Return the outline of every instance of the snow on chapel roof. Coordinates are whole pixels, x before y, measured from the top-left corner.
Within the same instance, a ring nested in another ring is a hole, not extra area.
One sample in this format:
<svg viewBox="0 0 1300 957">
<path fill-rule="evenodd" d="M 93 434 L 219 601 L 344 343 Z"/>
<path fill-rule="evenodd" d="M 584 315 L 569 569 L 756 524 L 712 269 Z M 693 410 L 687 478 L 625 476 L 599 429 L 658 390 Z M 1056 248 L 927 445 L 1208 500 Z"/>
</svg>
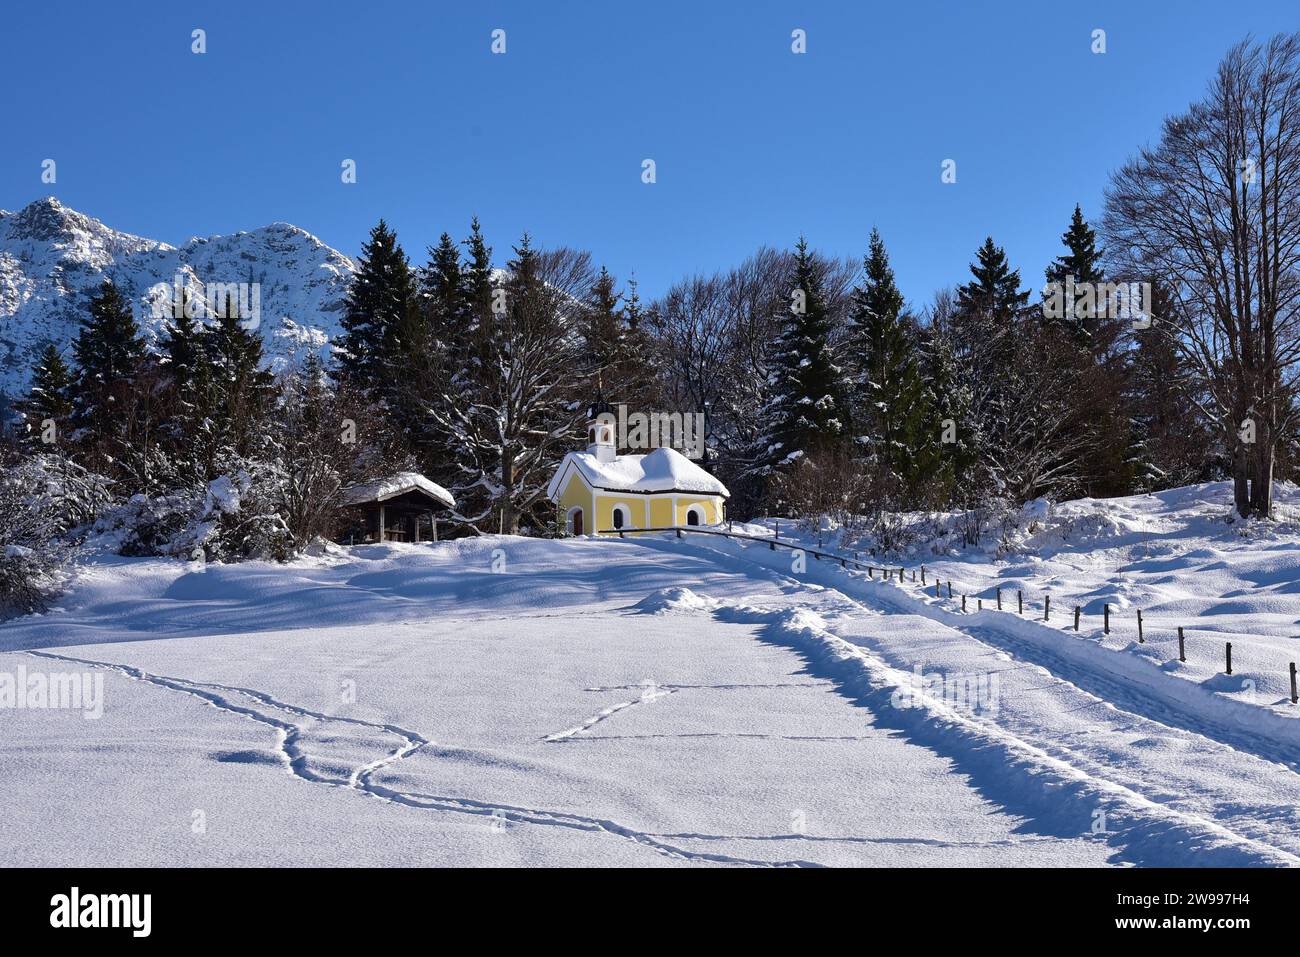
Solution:
<svg viewBox="0 0 1300 957">
<path fill-rule="evenodd" d="M 729 497 L 729 492 L 719 480 L 675 450 L 664 447 L 643 455 L 618 455 L 612 462 L 602 463 L 591 452 L 571 452 L 566 455 L 548 487 L 548 496 L 553 499 L 560 493 L 562 483 L 571 467 L 576 468 L 591 487 L 605 490 L 643 492 L 682 492 Z"/>
<path fill-rule="evenodd" d="M 381 479 L 352 486 L 342 492 L 342 502 L 349 505 L 367 502 L 381 502 L 412 491 L 419 491 L 441 502 L 449 507 L 455 507 L 454 498 L 447 490 L 418 473 L 412 472 L 401 472 Z"/>
</svg>

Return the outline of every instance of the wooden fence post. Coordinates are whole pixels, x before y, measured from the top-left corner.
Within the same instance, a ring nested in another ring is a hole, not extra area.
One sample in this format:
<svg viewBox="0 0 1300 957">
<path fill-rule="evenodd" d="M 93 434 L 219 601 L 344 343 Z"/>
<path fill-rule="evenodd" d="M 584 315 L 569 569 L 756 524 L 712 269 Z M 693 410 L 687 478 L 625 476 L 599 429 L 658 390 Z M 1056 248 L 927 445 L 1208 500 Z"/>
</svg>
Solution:
<svg viewBox="0 0 1300 957">
<path fill-rule="evenodd" d="M 997 608 L 1000 612 L 1002 609 L 1002 597 L 1000 587 L 996 588 L 996 596 Z"/>
<path fill-rule="evenodd" d="M 950 579 L 947 584 L 947 596 L 950 600 L 952 597 L 952 583 Z"/>
<path fill-rule="evenodd" d="M 1110 634 L 1109 621 L 1110 614 L 1109 612 L 1109 604 L 1104 604 L 1103 608 L 1104 614 L 1104 634 Z"/>
<path fill-rule="evenodd" d="M 935 587 L 935 596 L 937 600 L 941 598 L 940 588 L 941 590 L 941 584 L 939 580 L 936 580 Z"/>
<path fill-rule="evenodd" d="M 1050 594 L 1045 595 L 1044 606 L 1044 621 L 1048 621 L 1050 617 Z"/>
<path fill-rule="evenodd" d="M 1137 613 L 1138 639 L 1139 643 L 1144 643 L 1143 626 L 1142 612 L 1138 608 Z"/>
<path fill-rule="evenodd" d="M 1017 590 L 1018 604 L 1018 614 L 1023 614 L 1023 590 Z"/>
<path fill-rule="evenodd" d="M 1186 661 L 1185 652 L 1185 643 L 1184 630 L 1182 626 L 1179 626 L 1177 630 L 1178 631 L 1179 653 L 1179 659 L 1182 663 Z"/>
<path fill-rule="evenodd" d="M 921 584 L 926 585 L 925 567 L 923 564 L 920 568 L 921 578 Z"/>
<path fill-rule="evenodd" d="M 961 597 L 962 611 L 965 612 L 966 610 L 966 595 L 962 593 Z"/>
<path fill-rule="evenodd" d="M 1080 626 L 1081 607 L 1076 605 L 1074 612 L 1074 630 L 1078 633 Z"/>
<path fill-rule="evenodd" d="M 977 610 L 982 612 L 982 597 L 977 599 Z"/>
<path fill-rule="evenodd" d="M 1291 701 L 1293 705 L 1300 701 L 1300 696 L 1297 692 L 1297 668 L 1295 662 L 1291 662 L 1289 668 L 1291 695 Z"/>
<path fill-rule="evenodd" d="M 1226 657 L 1226 669 L 1225 673 L 1229 675 L 1233 674 L 1232 667 L 1232 646 L 1231 642 L 1227 642 L 1225 647 Z"/>
</svg>

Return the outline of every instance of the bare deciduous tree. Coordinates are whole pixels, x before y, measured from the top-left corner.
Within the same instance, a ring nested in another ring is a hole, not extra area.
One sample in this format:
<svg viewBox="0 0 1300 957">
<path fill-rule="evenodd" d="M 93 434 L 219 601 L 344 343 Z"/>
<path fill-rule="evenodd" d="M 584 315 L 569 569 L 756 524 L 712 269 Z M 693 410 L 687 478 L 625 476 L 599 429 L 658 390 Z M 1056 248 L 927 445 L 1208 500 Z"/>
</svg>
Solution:
<svg viewBox="0 0 1300 957">
<path fill-rule="evenodd" d="M 594 277 L 589 253 L 566 248 L 533 251 L 525 239 L 497 288 L 503 307 L 496 316 L 480 381 L 470 385 L 465 395 L 443 394 L 428 413 L 457 450 L 463 481 L 452 488 L 459 504 L 452 520 L 476 532 L 517 533 L 524 524 L 534 528 L 550 513 L 545 497 L 548 479 L 580 431 L 588 396 L 581 378 L 581 337 L 579 320 Z"/>
<path fill-rule="evenodd" d="M 1248 39 L 1232 48 L 1221 63 L 1205 97 L 1185 113 L 1166 120 L 1159 143 L 1142 151 L 1111 178 L 1104 224 L 1112 257 L 1132 277 L 1156 275 L 1166 281 L 1178 302 L 1172 316 L 1155 319 L 1177 323 L 1177 343 L 1203 381 L 1207 416 L 1217 423 L 1233 464 L 1235 505 L 1241 516 L 1270 514 L 1274 457 L 1283 435 L 1294 425 L 1300 356 L 1300 54 L 1300 34 L 1278 35 L 1262 45 Z"/>
</svg>

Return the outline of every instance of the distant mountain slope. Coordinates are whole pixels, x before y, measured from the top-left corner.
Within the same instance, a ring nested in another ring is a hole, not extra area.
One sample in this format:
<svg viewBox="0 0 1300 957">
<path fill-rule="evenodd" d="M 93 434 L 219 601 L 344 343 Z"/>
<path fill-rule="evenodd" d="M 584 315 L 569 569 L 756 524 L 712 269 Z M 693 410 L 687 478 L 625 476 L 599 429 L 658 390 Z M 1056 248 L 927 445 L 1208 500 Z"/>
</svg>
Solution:
<svg viewBox="0 0 1300 957">
<path fill-rule="evenodd" d="M 156 339 L 169 312 L 173 288 L 178 281 L 192 292 L 217 284 L 258 283 L 261 328 L 271 366 L 278 369 L 313 348 L 324 354 L 329 342 L 338 335 L 347 286 L 356 266 L 351 259 L 295 225 L 278 223 L 233 235 L 191 239 L 180 247 L 120 232 L 49 197 L 34 202 L 19 212 L 0 211 L 0 392 L 14 398 L 26 389 L 35 355 L 51 340 L 68 351 L 89 298 L 107 275 L 126 293 L 150 342 Z"/>
</svg>

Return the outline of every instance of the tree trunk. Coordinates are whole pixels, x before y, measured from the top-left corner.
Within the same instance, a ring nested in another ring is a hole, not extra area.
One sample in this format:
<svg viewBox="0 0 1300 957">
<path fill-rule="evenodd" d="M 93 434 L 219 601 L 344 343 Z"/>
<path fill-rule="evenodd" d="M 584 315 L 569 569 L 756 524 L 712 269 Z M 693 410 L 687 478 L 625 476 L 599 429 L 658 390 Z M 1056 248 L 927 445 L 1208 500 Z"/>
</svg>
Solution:
<svg viewBox="0 0 1300 957">
<path fill-rule="evenodd" d="M 500 534 L 517 534 L 517 517 L 515 513 L 513 496 L 514 492 L 514 479 L 513 456 L 510 447 L 506 446 L 501 451 L 501 473 L 503 492 L 501 503 L 501 511 Z"/>
<path fill-rule="evenodd" d="M 1246 447 L 1238 437 L 1234 435 L 1233 469 L 1234 503 L 1238 515 L 1243 518 L 1249 517 L 1251 513 L 1251 504 L 1249 484 L 1250 470 L 1250 462 Z"/>
<path fill-rule="evenodd" d="M 1272 483 L 1275 459 L 1271 434 L 1258 444 L 1257 453 L 1255 457 L 1250 503 L 1253 513 L 1259 518 L 1268 518 L 1272 511 Z"/>
</svg>

